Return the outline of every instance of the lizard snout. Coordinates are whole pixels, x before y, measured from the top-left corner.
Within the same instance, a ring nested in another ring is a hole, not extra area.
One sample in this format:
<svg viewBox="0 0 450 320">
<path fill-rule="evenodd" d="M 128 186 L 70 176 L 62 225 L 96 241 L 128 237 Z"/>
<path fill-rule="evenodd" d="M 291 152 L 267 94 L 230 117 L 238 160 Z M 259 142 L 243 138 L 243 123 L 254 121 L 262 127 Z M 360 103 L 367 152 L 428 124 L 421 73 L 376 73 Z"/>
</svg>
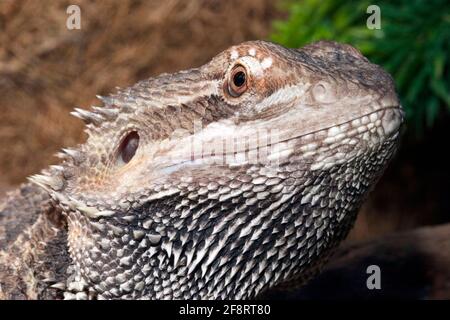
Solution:
<svg viewBox="0 0 450 320">
<path fill-rule="evenodd" d="M 391 136 L 399 131 L 400 128 L 403 123 L 405 118 L 405 114 L 401 107 L 396 107 L 398 108 L 390 108 L 386 109 L 382 117 L 381 122 L 384 132 L 386 136 Z"/>
</svg>

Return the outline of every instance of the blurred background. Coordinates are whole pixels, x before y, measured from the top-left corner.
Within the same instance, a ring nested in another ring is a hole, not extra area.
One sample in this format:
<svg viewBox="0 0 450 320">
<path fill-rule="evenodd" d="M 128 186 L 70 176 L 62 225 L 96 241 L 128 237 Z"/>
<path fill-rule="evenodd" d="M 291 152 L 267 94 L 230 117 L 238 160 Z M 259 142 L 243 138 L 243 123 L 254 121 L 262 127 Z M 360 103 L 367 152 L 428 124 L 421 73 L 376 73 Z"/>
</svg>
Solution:
<svg viewBox="0 0 450 320">
<path fill-rule="evenodd" d="M 0 0 L 0 193 L 25 181 L 25 177 L 58 160 L 53 156 L 62 146 L 71 146 L 83 141 L 82 123 L 68 114 L 76 106 L 84 108 L 97 104 L 96 94 L 104 95 L 113 92 L 116 86 L 126 87 L 140 80 L 165 72 L 170 72 L 201 65 L 228 46 L 247 40 L 266 39 L 291 47 L 299 47 L 316 40 L 329 39 L 348 43 L 358 48 L 372 61 L 381 65 L 394 76 L 402 102 L 407 113 L 407 126 L 398 155 L 364 206 L 349 241 L 360 240 L 426 225 L 435 225 L 450 222 L 450 158 L 448 154 L 450 115 L 449 71 L 450 7 L 446 0 L 422 1 L 335 1 L 211 0 L 118 1 L 106 0 L 96 2 L 80 0 L 62 1 Z M 66 29 L 67 7 L 73 3 L 81 7 L 81 30 Z M 366 26 L 367 8 L 372 3 L 381 8 L 381 30 L 369 30 Z"/>
</svg>

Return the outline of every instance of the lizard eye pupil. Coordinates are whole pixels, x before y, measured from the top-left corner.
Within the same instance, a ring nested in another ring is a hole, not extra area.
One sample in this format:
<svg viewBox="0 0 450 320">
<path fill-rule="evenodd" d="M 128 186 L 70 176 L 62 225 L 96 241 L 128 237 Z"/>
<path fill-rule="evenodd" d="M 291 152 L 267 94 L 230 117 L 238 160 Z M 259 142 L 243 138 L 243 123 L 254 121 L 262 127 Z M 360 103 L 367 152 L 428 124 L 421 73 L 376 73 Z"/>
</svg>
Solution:
<svg viewBox="0 0 450 320">
<path fill-rule="evenodd" d="M 120 160 L 122 160 L 125 164 L 131 161 L 135 154 L 139 145 L 139 136 L 137 132 L 133 131 L 128 134 L 122 142 L 119 148 L 119 152 Z"/>
<path fill-rule="evenodd" d="M 228 94 L 232 96 L 233 97 L 238 97 L 240 96 L 247 90 L 248 86 L 247 71 L 244 66 L 240 65 L 236 65 L 232 70 L 228 81 Z"/>
<path fill-rule="evenodd" d="M 242 71 L 240 71 L 236 73 L 233 78 L 234 85 L 237 87 L 240 87 L 245 84 L 246 77 L 244 72 Z"/>
</svg>

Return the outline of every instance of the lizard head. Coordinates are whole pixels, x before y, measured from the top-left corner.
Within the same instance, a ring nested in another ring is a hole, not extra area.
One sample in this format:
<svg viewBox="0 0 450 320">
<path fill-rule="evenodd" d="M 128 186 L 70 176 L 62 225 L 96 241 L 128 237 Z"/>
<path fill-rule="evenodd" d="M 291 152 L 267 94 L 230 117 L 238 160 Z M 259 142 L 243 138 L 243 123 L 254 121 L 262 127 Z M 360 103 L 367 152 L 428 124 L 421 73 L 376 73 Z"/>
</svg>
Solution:
<svg viewBox="0 0 450 320">
<path fill-rule="evenodd" d="M 100 298 L 239 298 L 252 297 L 264 290 L 294 279 L 304 280 L 317 269 L 328 253 L 347 234 L 363 198 L 376 181 L 394 152 L 403 115 L 391 77 L 350 46 L 331 42 L 319 42 L 300 49 L 289 49 L 268 42 L 252 41 L 229 48 L 201 67 L 149 79 L 107 97 L 100 97 L 104 105 L 89 111 L 78 109 L 73 114 L 87 122 L 88 140 L 76 149 L 62 149 L 62 164 L 30 178 L 49 192 L 68 219 L 68 240 L 78 282 Z"/>
</svg>

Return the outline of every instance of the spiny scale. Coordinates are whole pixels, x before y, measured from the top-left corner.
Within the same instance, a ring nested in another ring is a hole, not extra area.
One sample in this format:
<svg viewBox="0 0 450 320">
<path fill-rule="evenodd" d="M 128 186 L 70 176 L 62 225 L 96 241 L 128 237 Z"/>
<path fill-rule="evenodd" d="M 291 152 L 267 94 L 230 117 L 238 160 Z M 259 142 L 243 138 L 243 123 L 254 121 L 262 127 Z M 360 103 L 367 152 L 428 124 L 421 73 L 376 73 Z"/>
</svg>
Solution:
<svg viewBox="0 0 450 320">
<path fill-rule="evenodd" d="M 103 103 L 105 107 L 111 107 L 115 106 L 115 99 L 111 96 L 106 96 L 96 95 L 97 99 L 99 99 Z"/>
<path fill-rule="evenodd" d="M 63 185 L 63 181 L 60 177 L 50 176 L 42 174 L 35 174 L 37 175 L 30 176 L 28 179 L 32 182 L 39 185 L 45 189 L 47 190 L 51 189 L 53 191 L 58 191 L 62 189 L 64 184 Z"/>
<path fill-rule="evenodd" d="M 87 111 L 83 109 L 79 108 L 75 108 L 75 111 L 72 111 L 71 114 L 76 117 L 82 119 L 85 123 L 90 124 L 88 123 L 93 123 L 97 125 L 103 123 L 104 119 L 101 115 L 93 112 Z"/>
<path fill-rule="evenodd" d="M 80 157 L 80 152 L 77 150 L 69 148 L 64 148 L 60 149 L 62 150 L 64 157 L 70 156 L 69 157 L 76 160 L 77 159 Z"/>
<path fill-rule="evenodd" d="M 92 109 L 97 113 L 104 117 L 106 119 L 110 121 L 115 120 L 119 114 L 119 110 L 114 108 L 110 108 L 93 106 Z"/>
</svg>

